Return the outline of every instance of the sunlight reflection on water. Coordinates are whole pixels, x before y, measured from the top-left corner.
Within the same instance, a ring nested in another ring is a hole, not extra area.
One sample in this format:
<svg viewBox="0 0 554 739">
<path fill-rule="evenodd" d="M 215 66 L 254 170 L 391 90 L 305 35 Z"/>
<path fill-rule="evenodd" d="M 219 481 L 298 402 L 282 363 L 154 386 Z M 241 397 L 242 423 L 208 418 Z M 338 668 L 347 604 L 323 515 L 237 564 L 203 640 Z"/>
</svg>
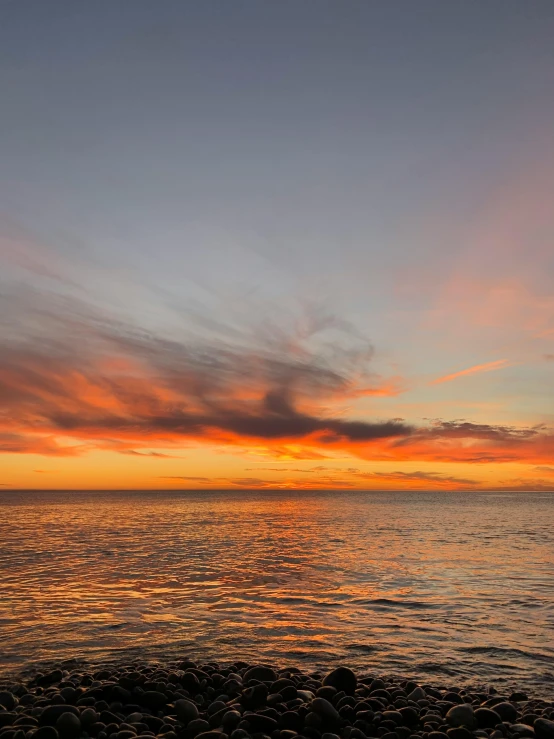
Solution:
<svg viewBox="0 0 554 739">
<path fill-rule="evenodd" d="M 97 660 L 139 648 L 146 657 L 190 655 L 219 660 L 247 658 L 284 663 L 298 661 L 320 667 L 340 660 L 379 672 L 434 677 L 446 676 L 531 686 L 554 681 L 553 629 L 554 625 L 554 495 L 421 493 L 200 493 L 1 493 L 0 662 L 11 669 L 36 660 L 82 657 Z"/>
</svg>

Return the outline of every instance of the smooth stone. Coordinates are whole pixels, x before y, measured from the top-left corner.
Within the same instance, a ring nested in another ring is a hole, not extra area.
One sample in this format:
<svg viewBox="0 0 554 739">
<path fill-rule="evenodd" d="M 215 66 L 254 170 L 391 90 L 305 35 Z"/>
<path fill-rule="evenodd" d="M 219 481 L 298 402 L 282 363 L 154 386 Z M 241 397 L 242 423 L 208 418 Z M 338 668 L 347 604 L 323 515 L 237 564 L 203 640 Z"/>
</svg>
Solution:
<svg viewBox="0 0 554 739">
<path fill-rule="evenodd" d="M 259 683 L 249 688 L 245 689 L 242 693 L 240 700 L 243 706 L 247 709 L 251 710 L 263 705 L 265 705 L 268 693 L 268 687 L 263 683 Z"/>
<path fill-rule="evenodd" d="M 200 681 L 196 675 L 192 672 L 186 672 L 181 679 L 181 684 L 185 689 L 191 693 L 195 694 L 199 692 L 200 686 Z"/>
<path fill-rule="evenodd" d="M 458 727 L 447 729 L 447 736 L 451 739 L 474 739 L 474 735 L 468 728 L 461 726 Z"/>
<path fill-rule="evenodd" d="M 312 700 L 310 706 L 311 710 L 319 715 L 323 718 L 330 721 L 338 721 L 340 717 L 339 713 L 333 705 L 327 700 L 321 697 L 317 697 Z"/>
<path fill-rule="evenodd" d="M 520 737 L 535 737 L 535 733 L 534 729 L 530 726 L 526 724 L 521 723 L 519 724 L 513 724 L 510 726 L 510 730 L 517 733 Z"/>
<path fill-rule="evenodd" d="M 271 693 L 280 693 L 284 688 L 291 687 L 296 688 L 296 684 L 291 680 L 287 678 L 281 677 L 271 684 L 270 689 Z"/>
<path fill-rule="evenodd" d="M 353 695 L 357 687 L 357 678 L 354 672 L 348 668 L 344 667 L 338 667 L 325 676 L 322 682 L 324 686 L 330 685 L 334 687 L 339 691 L 344 691 L 346 694 Z"/>
<path fill-rule="evenodd" d="M 454 727 L 459 727 L 464 726 L 470 729 L 474 728 L 476 722 L 473 707 L 469 704 L 460 704 L 451 708 L 446 715 L 446 719 L 447 723 Z"/>
<path fill-rule="evenodd" d="M 203 732 L 197 735 L 197 739 L 227 739 L 227 734 L 218 731 L 212 730 L 211 731 Z"/>
<path fill-rule="evenodd" d="M 33 739 L 59 739 L 59 735 L 57 730 L 52 726 L 43 726 L 39 728 L 33 734 Z"/>
<path fill-rule="evenodd" d="M 516 691 L 509 696 L 509 701 L 518 702 L 524 702 L 529 700 L 528 696 L 525 692 Z"/>
<path fill-rule="evenodd" d="M 231 734 L 229 738 L 230 739 L 245 739 L 249 736 L 247 732 L 241 729 L 236 728 Z"/>
<path fill-rule="evenodd" d="M 501 716 L 496 711 L 489 708 L 479 707 L 474 712 L 475 719 L 477 722 L 477 726 L 481 729 L 491 728 L 494 729 L 498 724 L 502 722 Z"/>
<path fill-rule="evenodd" d="M 152 710 L 159 710 L 168 704 L 168 697 L 162 692 L 155 690 L 147 690 L 139 698 L 140 704 Z"/>
<path fill-rule="evenodd" d="M 221 723 L 222 727 L 228 731 L 228 732 L 234 730 L 238 725 L 242 718 L 240 712 L 236 710 L 229 710 L 223 715 Z"/>
<path fill-rule="evenodd" d="M 127 716 L 127 722 L 132 724 L 135 723 L 139 723 L 141 722 L 143 718 L 143 714 L 139 712 L 133 712 Z"/>
<path fill-rule="evenodd" d="M 287 711 L 282 713 L 279 719 L 279 727 L 286 730 L 292 730 L 299 731 L 303 723 L 303 718 L 300 714 L 295 711 Z"/>
<path fill-rule="evenodd" d="M 11 712 L 0 712 L 0 728 L 7 726 L 11 726 L 18 716 L 18 714 Z"/>
<path fill-rule="evenodd" d="M 88 707 L 81 713 L 80 720 L 83 725 L 89 725 L 98 722 L 98 715 L 96 711 L 92 708 Z"/>
<path fill-rule="evenodd" d="M 512 723 L 517 720 L 518 710 L 510 702 L 504 701 L 494 705 L 494 711 L 500 715 L 502 721 L 506 721 Z"/>
<path fill-rule="evenodd" d="M 519 722 L 521 724 L 525 724 L 530 726 L 534 726 L 534 722 L 539 718 L 539 715 L 535 713 L 527 713 L 522 716 L 522 717 Z"/>
<path fill-rule="evenodd" d="M 266 666 L 260 665 L 258 666 L 254 666 L 247 670 L 243 676 L 243 681 L 246 682 L 250 680 L 257 680 L 261 682 L 269 682 L 273 683 L 277 681 L 278 676 L 274 670 Z"/>
<path fill-rule="evenodd" d="M 61 681 L 63 677 L 63 671 L 58 669 L 44 675 L 37 679 L 37 684 L 41 686 L 45 687 L 50 685 Z"/>
<path fill-rule="evenodd" d="M 207 712 L 209 716 L 211 716 L 227 708 L 227 704 L 219 700 L 208 705 Z"/>
<path fill-rule="evenodd" d="M 537 739 L 554 739 L 554 721 L 541 717 L 535 720 L 534 725 L 534 731 Z"/>
<path fill-rule="evenodd" d="M 448 735 L 444 732 L 438 731 L 433 731 L 428 733 L 428 739 L 448 739 Z"/>
<path fill-rule="evenodd" d="M 54 726 L 61 715 L 65 713 L 73 713 L 76 717 L 80 719 L 80 711 L 75 707 L 70 706 L 66 704 L 53 704 L 55 705 L 46 706 L 41 714 L 39 718 L 39 725 L 47 725 Z"/>
<path fill-rule="evenodd" d="M 305 702 L 309 702 L 313 700 L 315 696 L 314 695 L 311 691 L 307 690 L 298 690 L 297 693 L 298 697 L 299 697 Z"/>
<path fill-rule="evenodd" d="M 398 711 L 390 711 L 388 710 L 383 712 L 382 718 L 387 721 L 392 721 L 396 725 L 402 725 L 403 721 L 403 715 Z"/>
<path fill-rule="evenodd" d="M 19 704 L 18 698 L 9 691 L 0 691 L 0 705 L 4 706 L 7 711 L 11 711 Z"/>
<path fill-rule="evenodd" d="M 425 691 L 419 685 L 412 692 L 407 695 L 408 700 L 417 701 L 421 699 L 426 699 L 427 695 Z"/>
<path fill-rule="evenodd" d="M 323 734 L 321 739 L 340 739 L 338 735 L 336 734 L 326 732 L 326 733 Z"/>
<path fill-rule="evenodd" d="M 187 732 L 190 736 L 195 737 L 199 734 L 209 732 L 211 727 L 208 722 L 202 719 L 198 718 L 190 722 L 187 727 Z"/>
<path fill-rule="evenodd" d="M 177 718 L 185 725 L 199 717 L 199 713 L 197 705 L 189 700 L 181 698 L 175 701 L 174 705 Z"/>
<path fill-rule="evenodd" d="M 278 728 L 278 721 L 271 717 L 261 714 L 247 712 L 243 715 L 242 719 L 248 722 L 250 729 L 250 733 L 264 733 L 271 734 L 274 730 Z"/>
<path fill-rule="evenodd" d="M 56 728 L 59 734 L 62 739 L 71 739 L 80 735 L 81 731 L 81 719 L 74 714 L 69 712 L 65 712 L 60 715 L 56 722 Z"/>
</svg>

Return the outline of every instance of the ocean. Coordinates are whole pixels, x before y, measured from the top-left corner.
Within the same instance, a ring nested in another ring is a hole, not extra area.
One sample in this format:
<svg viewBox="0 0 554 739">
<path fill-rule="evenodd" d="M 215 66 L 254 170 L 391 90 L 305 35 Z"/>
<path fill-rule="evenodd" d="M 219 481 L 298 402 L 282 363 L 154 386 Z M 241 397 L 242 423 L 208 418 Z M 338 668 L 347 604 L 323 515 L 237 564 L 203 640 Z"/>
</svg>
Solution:
<svg viewBox="0 0 554 739">
<path fill-rule="evenodd" d="M 363 492 L 66 492 L 0 492 L 0 670 L 13 672 L 33 664 L 77 657 L 95 663 L 138 656 L 151 659 L 188 657 L 222 662 L 243 659 L 259 662 L 327 667 L 342 663 L 377 674 L 398 675 L 447 684 L 451 682 L 541 688 L 554 683 L 554 493 Z"/>
</svg>

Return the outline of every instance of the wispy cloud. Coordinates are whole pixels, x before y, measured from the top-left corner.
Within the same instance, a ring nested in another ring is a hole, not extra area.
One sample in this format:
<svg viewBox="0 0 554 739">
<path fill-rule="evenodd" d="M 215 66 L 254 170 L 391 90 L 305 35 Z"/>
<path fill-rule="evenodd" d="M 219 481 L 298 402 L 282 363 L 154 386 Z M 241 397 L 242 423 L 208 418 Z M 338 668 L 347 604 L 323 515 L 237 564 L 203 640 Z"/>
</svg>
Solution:
<svg viewBox="0 0 554 739">
<path fill-rule="evenodd" d="M 140 452 L 136 450 L 132 449 L 121 449 L 119 453 L 131 456 L 146 457 L 159 458 L 176 459 L 181 458 L 177 455 L 173 455 L 152 451 L 148 451 Z"/>
<path fill-rule="evenodd" d="M 510 361 L 503 359 L 473 366 L 435 379 L 431 384 L 434 385 L 452 381 L 460 377 L 502 369 L 510 366 Z"/>
<path fill-rule="evenodd" d="M 232 447 L 249 455 L 282 460 L 323 460 L 338 454 L 367 460 L 481 463 L 521 461 L 547 465 L 554 456 L 554 433 L 544 426 L 526 428 L 437 419 L 416 425 L 397 419 L 347 417 L 345 410 L 351 399 L 374 383 L 388 383 L 372 372 L 372 349 L 366 340 L 339 331 L 330 319 L 290 336 L 269 330 L 269 336 L 229 341 L 207 337 L 162 337 L 99 314 L 83 304 L 32 293 L 0 297 L 10 321 L 0 322 L 0 452 L 54 456 L 78 456 L 97 449 L 150 458 L 170 456 L 171 449 L 199 443 Z M 334 340 L 314 341 L 327 325 Z M 479 366 L 480 370 L 504 367 L 506 360 Z"/>
</svg>

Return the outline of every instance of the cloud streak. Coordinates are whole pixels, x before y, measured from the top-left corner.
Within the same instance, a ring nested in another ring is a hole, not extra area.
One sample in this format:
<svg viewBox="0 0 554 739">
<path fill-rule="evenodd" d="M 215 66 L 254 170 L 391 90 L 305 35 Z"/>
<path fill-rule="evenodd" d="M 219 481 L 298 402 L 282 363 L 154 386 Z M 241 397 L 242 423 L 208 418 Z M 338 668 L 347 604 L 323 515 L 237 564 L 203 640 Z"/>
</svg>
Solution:
<svg viewBox="0 0 554 739">
<path fill-rule="evenodd" d="M 434 385 L 449 382 L 462 377 L 479 373 L 484 373 L 503 369 L 511 365 L 506 359 L 503 359 L 473 366 L 460 371 L 437 378 L 430 384 Z"/>
</svg>

